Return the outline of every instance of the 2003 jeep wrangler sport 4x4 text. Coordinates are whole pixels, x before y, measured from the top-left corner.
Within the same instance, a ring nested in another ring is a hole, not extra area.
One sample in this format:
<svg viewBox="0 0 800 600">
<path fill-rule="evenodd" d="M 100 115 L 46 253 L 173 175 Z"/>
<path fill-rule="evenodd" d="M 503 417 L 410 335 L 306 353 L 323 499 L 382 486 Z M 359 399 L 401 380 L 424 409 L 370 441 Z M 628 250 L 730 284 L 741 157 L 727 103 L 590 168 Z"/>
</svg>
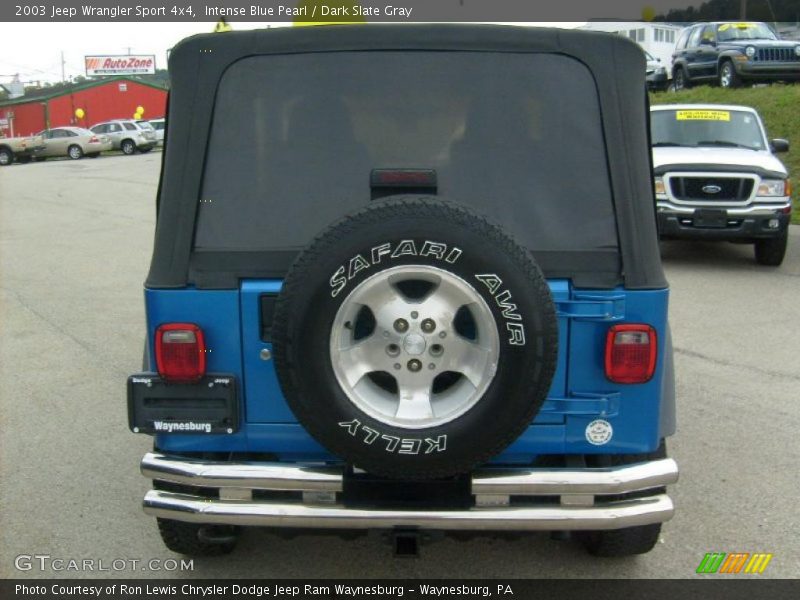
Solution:
<svg viewBox="0 0 800 600">
<path fill-rule="evenodd" d="M 369 25 L 240 32 L 192 37 L 177 46 L 170 58 L 172 88 L 153 257 L 145 288 L 147 331 L 144 370 L 127 380 L 130 428 L 154 436 L 154 450 L 142 459 L 141 472 L 155 483 L 143 501 L 169 549 L 186 554 L 221 554 L 233 549 L 240 526 L 348 531 L 387 530 L 408 550 L 421 532 L 520 533 L 536 530 L 573 532 L 594 555 L 625 555 L 650 551 L 674 509 L 665 487 L 677 480 L 677 464 L 666 456 L 664 439 L 675 432 L 672 351 L 667 318 L 668 289 L 659 257 L 650 159 L 643 54 L 631 41 L 605 34 L 497 26 Z"/>
</svg>

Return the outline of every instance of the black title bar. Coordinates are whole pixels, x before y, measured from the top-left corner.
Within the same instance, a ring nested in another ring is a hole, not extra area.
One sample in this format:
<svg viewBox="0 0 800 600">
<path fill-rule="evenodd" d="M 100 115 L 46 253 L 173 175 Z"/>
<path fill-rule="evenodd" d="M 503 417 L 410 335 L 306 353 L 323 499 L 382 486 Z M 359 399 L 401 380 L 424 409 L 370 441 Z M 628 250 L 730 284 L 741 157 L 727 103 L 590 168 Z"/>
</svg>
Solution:
<svg viewBox="0 0 800 600">
<path fill-rule="evenodd" d="M 0 21 L 33 22 L 93 22 L 216 21 L 223 17 L 228 21 L 377 22 L 526 22 L 608 20 L 647 20 L 668 18 L 673 21 L 697 20 L 704 17 L 703 9 L 727 13 L 713 18 L 740 18 L 741 5 L 739 0 L 727 0 L 727 4 L 705 3 L 700 0 L 560 0 L 556 2 L 543 2 L 532 0 L 234 0 L 201 1 L 181 0 L 118 0 L 109 2 L 98 0 L 77 0 L 0 2 Z M 787 17 L 776 15 L 772 20 L 794 20 L 795 16 Z"/>
</svg>

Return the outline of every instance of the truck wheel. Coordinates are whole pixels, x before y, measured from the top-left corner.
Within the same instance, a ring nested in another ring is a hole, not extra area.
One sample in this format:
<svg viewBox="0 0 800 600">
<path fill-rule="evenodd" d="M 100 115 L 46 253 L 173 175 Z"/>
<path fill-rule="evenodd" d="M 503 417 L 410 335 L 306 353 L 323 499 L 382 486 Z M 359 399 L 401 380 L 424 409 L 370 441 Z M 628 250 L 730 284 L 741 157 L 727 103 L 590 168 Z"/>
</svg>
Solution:
<svg viewBox="0 0 800 600">
<path fill-rule="evenodd" d="M 755 242 L 755 257 L 758 264 L 768 266 L 780 266 L 784 259 L 788 242 L 788 227 L 786 227 L 778 237 L 767 239 L 760 239 Z"/>
<path fill-rule="evenodd" d="M 673 86 L 676 91 L 687 89 L 690 87 L 689 79 L 685 69 L 682 67 L 677 67 L 673 75 Z"/>
<path fill-rule="evenodd" d="M 662 523 L 645 525 L 612 530 L 578 532 L 577 536 L 589 553 L 596 556 L 607 557 L 621 557 L 647 553 L 654 548 L 659 539 Z M 662 440 L 661 444 L 657 450 L 651 453 L 631 455 L 600 455 L 586 457 L 591 466 L 603 467 L 610 466 L 618 466 L 667 458 L 666 442 Z"/>
<path fill-rule="evenodd" d="M 75 160 L 81 159 L 84 155 L 83 151 L 80 146 L 76 145 L 71 145 L 68 149 L 67 153 L 70 159 Z"/>
<path fill-rule="evenodd" d="M 136 149 L 136 144 L 131 140 L 127 139 L 122 141 L 120 147 L 122 151 L 125 155 L 131 155 L 135 153 Z"/>
<path fill-rule="evenodd" d="M 14 159 L 14 155 L 12 151 L 7 148 L 0 148 L 0 166 L 6 166 L 12 164 Z"/>
<path fill-rule="evenodd" d="M 402 196 L 373 203 L 332 225 L 301 253 L 288 273 L 276 305 L 273 329 L 275 364 L 282 389 L 293 412 L 309 433 L 331 452 L 355 466 L 380 475 L 401 478 L 437 478 L 463 473 L 501 452 L 527 428 L 546 397 L 556 365 L 558 331 L 554 306 L 547 283 L 529 252 L 498 227 L 462 205 L 432 197 Z"/>
<path fill-rule="evenodd" d="M 730 60 L 726 60 L 721 63 L 719 70 L 719 85 L 723 88 L 735 88 L 741 86 L 741 80 L 733 64 Z"/>
<path fill-rule="evenodd" d="M 158 518 L 157 523 L 162 540 L 169 549 L 177 553 L 189 556 L 217 556 L 229 554 L 235 547 L 239 531 L 233 526 L 213 526 L 182 522 L 173 520 Z"/>
</svg>

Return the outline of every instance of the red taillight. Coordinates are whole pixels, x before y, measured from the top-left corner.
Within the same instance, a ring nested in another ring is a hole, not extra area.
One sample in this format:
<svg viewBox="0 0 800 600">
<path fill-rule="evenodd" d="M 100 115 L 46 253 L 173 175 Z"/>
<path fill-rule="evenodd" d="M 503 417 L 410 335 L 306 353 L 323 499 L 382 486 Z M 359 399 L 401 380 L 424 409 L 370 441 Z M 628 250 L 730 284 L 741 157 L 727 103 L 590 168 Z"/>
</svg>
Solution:
<svg viewBox="0 0 800 600">
<path fill-rule="evenodd" d="M 190 382 L 199 380 L 205 375 L 206 367 L 205 345 L 202 330 L 196 325 L 189 323 L 171 323 L 159 326 L 156 331 L 155 342 L 155 351 L 158 374 L 165 380 L 176 382 Z"/>
<path fill-rule="evenodd" d="M 96 136 L 92 136 L 89 141 L 89 143 L 98 143 L 99 141 L 97 137 Z"/>
<path fill-rule="evenodd" d="M 608 379 L 617 383 L 643 383 L 651 379 L 655 370 L 657 353 L 657 341 L 655 329 L 649 325 L 639 324 L 623 324 L 613 326 L 608 330 L 606 343 L 605 358 L 605 372 Z"/>
</svg>

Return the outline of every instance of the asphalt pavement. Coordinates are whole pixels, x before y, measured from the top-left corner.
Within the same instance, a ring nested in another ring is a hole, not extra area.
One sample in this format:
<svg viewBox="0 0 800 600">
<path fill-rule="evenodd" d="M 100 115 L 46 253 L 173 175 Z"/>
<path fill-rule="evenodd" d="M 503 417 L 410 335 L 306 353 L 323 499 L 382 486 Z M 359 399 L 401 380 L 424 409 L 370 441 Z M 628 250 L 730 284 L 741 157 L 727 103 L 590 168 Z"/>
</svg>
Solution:
<svg viewBox="0 0 800 600">
<path fill-rule="evenodd" d="M 0 166 L 0 577 L 490 577 L 507 578 L 530 577 L 692 577 L 705 552 L 769 552 L 775 555 L 762 577 L 800 577 L 800 518 L 797 475 L 800 422 L 800 227 L 792 226 L 789 255 L 778 269 L 756 266 L 750 245 L 664 242 L 664 261 L 671 288 L 671 321 L 676 354 L 679 434 L 670 440 L 669 450 L 681 467 L 681 481 L 670 490 L 678 510 L 653 553 L 625 560 L 588 557 L 576 543 L 550 540 L 547 534 L 531 534 L 513 540 L 478 538 L 468 541 L 443 540 L 424 546 L 418 559 L 397 559 L 378 534 L 350 541 L 330 536 L 302 535 L 288 540 L 260 530 L 247 531 L 232 556 L 193 560 L 193 571 L 170 570 L 176 557 L 162 545 L 153 519 L 143 514 L 139 505 L 150 484 L 138 472 L 139 459 L 150 448 L 150 438 L 127 431 L 125 377 L 140 368 L 144 325 L 142 286 L 149 263 L 155 217 L 154 201 L 161 155 L 153 154 Z M 91 560 L 94 570 L 71 570 L 69 560 Z M 161 559 L 161 570 L 149 570 L 147 562 Z"/>
</svg>

